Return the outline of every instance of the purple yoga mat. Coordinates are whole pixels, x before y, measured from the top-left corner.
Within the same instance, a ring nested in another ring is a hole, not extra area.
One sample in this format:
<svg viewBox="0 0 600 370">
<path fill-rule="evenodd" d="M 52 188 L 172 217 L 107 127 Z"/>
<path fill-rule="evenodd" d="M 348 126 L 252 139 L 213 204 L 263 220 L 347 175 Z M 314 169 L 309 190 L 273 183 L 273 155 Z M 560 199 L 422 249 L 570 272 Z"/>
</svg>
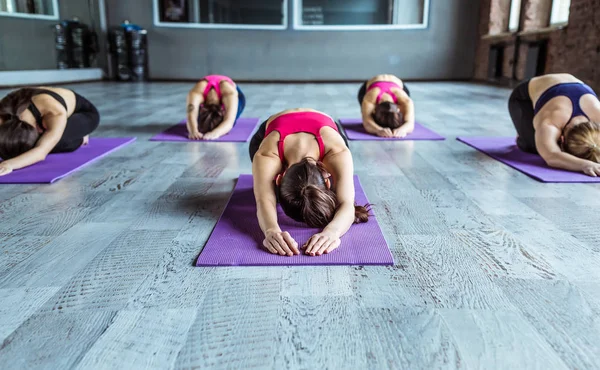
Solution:
<svg viewBox="0 0 600 370">
<path fill-rule="evenodd" d="M 252 179 L 252 175 L 241 175 L 230 199 L 214 230 L 196 262 L 196 266 L 235 266 L 308 265 L 393 265 L 393 258 L 375 217 L 371 217 L 367 223 L 353 225 L 350 229 L 341 239 L 341 246 L 329 254 L 311 257 L 303 254 L 289 257 L 270 254 L 262 248 L 263 234 L 258 224 Z M 299 245 L 303 245 L 309 238 L 320 230 L 308 228 L 305 224 L 294 221 L 285 215 L 278 206 L 278 219 L 282 230 L 289 232 Z M 357 204 L 366 204 L 368 201 L 357 177 L 355 177 L 356 199 Z"/>
<path fill-rule="evenodd" d="M 362 124 L 362 119 L 344 118 L 338 119 L 345 130 L 349 140 L 374 141 L 400 141 L 423 140 L 445 140 L 445 138 L 418 123 L 415 123 L 415 130 L 404 138 L 386 138 L 367 133 Z"/>
<path fill-rule="evenodd" d="M 231 131 L 227 134 L 215 140 L 188 140 L 188 133 L 186 125 L 186 120 L 181 121 L 180 123 L 151 138 L 150 141 L 188 142 L 247 142 L 259 122 L 259 118 L 239 118 Z"/>
<path fill-rule="evenodd" d="M 558 169 L 549 167 L 539 155 L 523 152 L 516 146 L 515 137 L 457 137 L 458 140 L 484 153 L 493 158 L 542 182 L 553 183 L 600 183 L 600 177 L 591 177 L 581 173 Z"/>
<path fill-rule="evenodd" d="M 71 153 L 49 154 L 44 161 L 22 169 L 13 172 L 5 176 L 0 176 L 0 184 L 23 184 L 46 183 L 52 183 L 109 154 L 126 145 L 135 141 L 135 138 L 100 138 L 92 137 L 88 145 L 82 147 Z"/>
</svg>

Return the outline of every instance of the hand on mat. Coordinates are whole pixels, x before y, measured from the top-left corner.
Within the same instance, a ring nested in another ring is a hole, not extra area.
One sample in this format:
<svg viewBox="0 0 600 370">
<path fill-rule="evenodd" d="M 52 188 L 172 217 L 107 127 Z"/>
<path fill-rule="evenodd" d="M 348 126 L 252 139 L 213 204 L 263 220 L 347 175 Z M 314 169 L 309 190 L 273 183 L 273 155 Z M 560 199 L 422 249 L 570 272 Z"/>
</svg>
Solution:
<svg viewBox="0 0 600 370">
<path fill-rule="evenodd" d="M 600 164 L 596 163 L 589 163 L 591 164 L 586 164 L 583 169 L 583 171 L 586 175 L 594 177 L 600 176 Z"/>
<path fill-rule="evenodd" d="M 305 248 L 305 254 L 312 256 L 319 256 L 324 253 L 326 254 L 332 251 L 340 246 L 342 240 L 332 233 L 323 231 L 314 235 L 304 244 L 303 248 Z"/>
<path fill-rule="evenodd" d="M 392 131 L 392 133 L 394 138 L 403 138 L 407 136 L 407 133 L 402 130 L 400 129 L 402 128 L 397 128 Z"/>
<path fill-rule="evenodd" d="M 87 146 L 89 143 L 89 135 L 85 135 L 87 136 L 84 136 L 82 144 L 82 146 Z"/>
<path fill-rule="evenodd" d="M 192 132 L 188 134 L 188 138 L 191 140 L 199 140 L 203 138 L 203 134 L 197 131 L 196 132 Z"/>
<path fill-rule="evenodd" d="M 221 134 L 214 132 L 216 131 L 211 131 L 204 134 L 203 139 L 208 140 L 213 140 L 217 139 L 222 136 Z"/>
<path fill-rule="evenodd" d="M 377 136 L 389 138 L 393 137 L 393 133 L 391 129 L 389 128 L 382 128 L 377 131 Z"/>
<path fill-rule="evenodd" d="M 0 162 L 0 176 L 3 176 L 11 173 L 12 171 L 13 173 L 13 167 L 8 164 L 3 163 L 5 162 Z"/>
<path fill-rule="evenodd" d="M 263 246 L 272 254 L 278 254 L 284 256 L 288 256 L 299 255 L 298 245 L 296 241 L 292 238 L 288 232 L 276 231 L 267 231 L 266 236 L 263 242 Z"/>
</svg>

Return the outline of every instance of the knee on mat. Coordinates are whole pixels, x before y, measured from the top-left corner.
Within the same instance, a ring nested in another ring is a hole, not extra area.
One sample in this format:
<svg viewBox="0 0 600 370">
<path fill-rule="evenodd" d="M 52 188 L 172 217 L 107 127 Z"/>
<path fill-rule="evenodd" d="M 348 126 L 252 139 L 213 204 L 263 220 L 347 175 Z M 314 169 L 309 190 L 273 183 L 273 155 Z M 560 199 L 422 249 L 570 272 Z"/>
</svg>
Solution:
<svg viewBox="0 0 600 370">
<path fill-rule="evenodd" d="M 83 143 L 84 139 L 83 138 L 75 140 L 72 140 L 68 142 L 60 143 L 53 149 L 51 153 L 70 153 L 75 151 L 81 147 Z"/>
<path fill-rule="evenodd" d="M 536 148 L 534 144 L 533 146 L 525 142 L 522 138 L 523 137 L 517 137 L 516 142 L 517 147 L 521 150 L 525 152 L 534 154 L 538 154 L 537 148 Z"/>
</svg>

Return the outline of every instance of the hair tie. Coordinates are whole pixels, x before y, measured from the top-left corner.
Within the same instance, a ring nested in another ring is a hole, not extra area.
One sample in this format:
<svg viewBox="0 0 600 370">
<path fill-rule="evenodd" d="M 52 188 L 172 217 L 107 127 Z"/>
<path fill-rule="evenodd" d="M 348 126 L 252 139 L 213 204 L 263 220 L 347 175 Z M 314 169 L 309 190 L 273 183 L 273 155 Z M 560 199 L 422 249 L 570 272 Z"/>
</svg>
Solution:
<svg viewBox="0 0 600 370">
<path fill-rule="evenodd" d="M 305 194 L 306 190 L 306 186 L 304 186 L 301 188 L 300 195 L 303 197 Z"/>
</svg>

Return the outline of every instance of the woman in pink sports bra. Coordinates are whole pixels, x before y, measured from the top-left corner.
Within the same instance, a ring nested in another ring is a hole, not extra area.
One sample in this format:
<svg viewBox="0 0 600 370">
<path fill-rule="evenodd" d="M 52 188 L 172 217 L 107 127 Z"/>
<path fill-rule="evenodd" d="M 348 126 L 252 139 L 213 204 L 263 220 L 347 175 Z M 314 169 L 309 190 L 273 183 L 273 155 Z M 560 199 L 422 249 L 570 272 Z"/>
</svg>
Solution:
<svg viewBox="0 0 600 370">
<path fill-rule="evenodd" d="M 245 106 L 245 98 L 242 92 L 232 79 L 226 76 L 216 75 L 210 75 L 205 77 L 201 80 L 192 88 L 187 97 L 187 119 L 188 137 L 193 140 L 214 140 L 226 134 L 230 131 L 241 114 Z"/>
<path fill-rule="evenodd" d="M 322 231 L 314 235 L 304 244 L 305 254 L 316 257 L 330 252 L 340 246 L 340 239 L 348 230 L 353 223 L 368 222 L 369 206 L 357 206 L 354 202 L 353 162 L 343 130 L 329 115 L 310 109 L 300 108 L 284 111 L 274 115 L 264 122 L 252 139 L 250 145 L 250 156 L 253 162 L 254 192 L 256 200 L 259 224 L 264 234 L 263 247 L 271 253 L 289 257 L 299 254 L 298 243 L 284 230 L 278 226 L 276 204 L 279 202 L 285 214 L 297 221 L 304 222 L 311 227 L 322 228 Z"/>
<path fill-rule="evenodd" d="M 409 92 L 404 83 L 394 75 L 382 74 L 374 77 L 363 84 L 358 94 L 358 99 L 361 109 L 363 124 L 366 131 L 371 134 L 383 137 L 392 137 L 401 138 L 413 132 L 415 123 L 414 118 L 414 105 Z"/>
</svg>

